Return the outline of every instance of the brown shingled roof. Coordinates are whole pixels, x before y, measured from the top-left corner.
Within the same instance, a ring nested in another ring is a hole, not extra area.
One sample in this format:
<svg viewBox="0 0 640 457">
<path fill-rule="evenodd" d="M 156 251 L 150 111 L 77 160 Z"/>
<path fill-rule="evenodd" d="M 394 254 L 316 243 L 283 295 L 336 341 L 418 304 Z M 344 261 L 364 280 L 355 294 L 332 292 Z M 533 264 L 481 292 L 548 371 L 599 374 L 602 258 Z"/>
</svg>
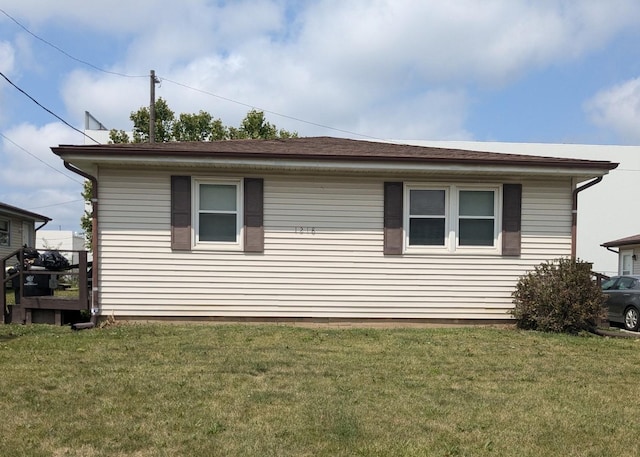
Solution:
<svg viewBox="0 0 640 457">
<path fill-rule="evenodd" d="M 333 160 L 402 161 L 425 163 L 466 164 L 532 166 L 610 170 L 616 168 L 618 164 L 607 161 L 600 161 L 474 151 L 409 145 L 328 137 L 304 137 L 298 138 L 263 140 L 235 140 L 204 142 L 182 142 L 91 145 L 62 145 L 50 148 L 57 155 L 69 154 L 86 155 L 130 156 L 165 157 L 171 156 L 190 157 L 209 156 L 219 158 L 265 158 Z"/>
<path fill-rule="evenodd" d="M 617 247 L 631 245 L 640 244 L 640 234 L 631 236 L 612 241 L 601 244 L 601 246 L 606 247 Z"/>
</svg>

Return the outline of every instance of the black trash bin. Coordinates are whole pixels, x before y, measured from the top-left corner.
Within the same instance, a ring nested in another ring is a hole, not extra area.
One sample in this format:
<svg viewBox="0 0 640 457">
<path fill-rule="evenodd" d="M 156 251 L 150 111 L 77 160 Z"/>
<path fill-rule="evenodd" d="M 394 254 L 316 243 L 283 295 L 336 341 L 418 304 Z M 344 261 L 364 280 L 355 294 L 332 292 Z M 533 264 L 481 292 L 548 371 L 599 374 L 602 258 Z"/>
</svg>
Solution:
<svg viewBox="0 0 640 457">
<path fill-rule="evenodd" d="M 12 288 L 14 289 L 15 305 L 8 306 L 5 312 L 5 323 L 23 323 L 25 318 L 25 311 L 21 304 L 21 295 L 24 297 L 47 296 L 54 296 L 55 285 L 57 278 L 57 274 L 49 271 L 40 267 L 30 267 L 35 269 L 25 270 L 22 276 L 18 276 L 12 279 Z M 35 275 L 34 271 L 43 272 Z"/>
<path fill-rule="evenodd" d="M 51 286 L 52 279 L 56 279 L 57 275 L 53 275 L 46 270 L 45 269 L 31 270 L 31 269 L 23 272 L 23 281 L 21 281 L 21 276 L 19 275 L 12 279 L 12 287 L 14 290 L 15 304 L 20 305 L 20 295 L 27 297 L 36 296 L 51 296 L 54 294 L 54 290 Z M 47 273 L 34 274 L 33 271 L 45 272 L 46 271 Z"/>
</svg>

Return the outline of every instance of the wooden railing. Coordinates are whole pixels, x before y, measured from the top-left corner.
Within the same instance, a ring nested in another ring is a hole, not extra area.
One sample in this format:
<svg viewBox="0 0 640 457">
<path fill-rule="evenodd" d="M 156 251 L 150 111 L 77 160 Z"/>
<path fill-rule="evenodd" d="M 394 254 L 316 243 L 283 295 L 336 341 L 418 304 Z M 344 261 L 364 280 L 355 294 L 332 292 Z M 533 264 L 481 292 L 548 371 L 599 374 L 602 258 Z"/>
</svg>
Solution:
<svg viewBox="0 0 640 457">
<path fill-rule="evenodd" d="M 598 287 L 601 287 L 602 281 L 606 281 L 606 280 L 610 279 L 610 277 L 606 275 L 591 271 L 592 275 L 595 279 L 596 283 L 597 283 Z"/>
<path fill-rule="evenodd" d="M 38 266 L 31 265 L 25 257 L 25 249 L 22 248 L 1 259 L 2 273 L 0 304 L 3 311 L 4 323 L 32 323 L 34 311 L 39 310 L 49 310 L 53 312 L 55 324 L 63 324 L 63 311 L 90 311 L 88 288 L 88 271 L 87 252 L 75 250 L 61 250 L 57 252 L 77 257 L 77 263 L 60 270 L 53 270 Z M 57 291 L 61 275 L 71 280 L 70 283 L 77 284 L 77 294 L 66 293 L 63 297 Z M 6 299 L 7 293 L 10 288 L 14 290 L 15 304 L 8 304 Z M 44 282 L 47 286 L 38 290 L 38 286 Z"/>
</svg>

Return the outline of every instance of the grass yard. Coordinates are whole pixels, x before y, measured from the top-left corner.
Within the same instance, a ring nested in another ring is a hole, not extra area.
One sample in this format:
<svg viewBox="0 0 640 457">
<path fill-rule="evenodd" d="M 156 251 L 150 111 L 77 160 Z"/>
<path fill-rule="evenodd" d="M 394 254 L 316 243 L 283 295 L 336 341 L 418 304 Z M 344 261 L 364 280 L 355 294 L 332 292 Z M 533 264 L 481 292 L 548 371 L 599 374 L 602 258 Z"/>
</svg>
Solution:
<svg viewBox="0 0 640 457">
<path fill-rule="evenodd" d="M 638 340 L 540 334 L 509 329 L 466 328 L 458 329 L 331 329 L 260 325 L 129 325 L 73 332 L 68 327 L 0 325 L 0 367 L 3 396 L 0 400 L 0 455 L 13 456 L 515 456 L 635 456 L 640 454 L 640 344 Z"/>
</svg>

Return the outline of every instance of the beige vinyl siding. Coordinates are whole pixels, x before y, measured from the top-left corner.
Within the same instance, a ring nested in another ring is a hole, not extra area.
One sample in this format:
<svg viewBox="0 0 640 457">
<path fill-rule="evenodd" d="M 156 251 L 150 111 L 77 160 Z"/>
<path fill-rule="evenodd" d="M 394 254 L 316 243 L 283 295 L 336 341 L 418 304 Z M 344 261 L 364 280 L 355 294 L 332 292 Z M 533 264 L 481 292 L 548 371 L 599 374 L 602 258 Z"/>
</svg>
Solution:
<svg viewBox="0 0 640 457">
<path fill-rule="evenodd" d="M 541 261 L 570 255 L 571 244 L 572 202 L 572 189 L 568 179 L 564 181 L 538 181 L 526 182 L 523 186 L 522 217 L 522 257 L 536 259 Z"/>
<path fill-rule="evenodd" d="M 0 257 L 4 257 L 8 255 L 19 247 L 19 245 L 14 248 L 14 244 L 22 238 L 18 238 L 19 234 L 14 230 L 16 230 L 15 226 L 18 225 L 16 221 L 7 216 L 0 214 L 0 217 L 3 221 L 7 221 L 9 225 L 9 245 L 0 245 Z"/>
<path fill-rule="evenodd" d="M 522 257 L 511 258 L 489 255 L 444 254 L 383 256 L 383 177 L 373 178 L 351 177 L 340 179 L 324 176 L 264 176 L 265 253 L 245 253 L 238 251 L 207 251 L 173 252 L 170 248 L 170 172 L 133 172 L 118 170 L 100 170 L 100 221 L 101 273 L 100 296 L 104 315 L 127 316 L 224 317 L 413 318 L 484 319 L 507 319 L 513 289 L 518 277 L 542 261 L 570 254 L 571 180 L 545 181 L 523 181 Z"/>
<path fill-rule="evenodd" d="M 19 249 L 23 244 L 23 237 L 22 233 L 23 227 L 23 220 L 14 216 L 0 215 L 1 220 L 9 220 L 9 246 L 0 246 L 0 257 L 4 257 Z M 29 224 L 33 225 L 33 222 L 29 221 Z"/>
</svg>

